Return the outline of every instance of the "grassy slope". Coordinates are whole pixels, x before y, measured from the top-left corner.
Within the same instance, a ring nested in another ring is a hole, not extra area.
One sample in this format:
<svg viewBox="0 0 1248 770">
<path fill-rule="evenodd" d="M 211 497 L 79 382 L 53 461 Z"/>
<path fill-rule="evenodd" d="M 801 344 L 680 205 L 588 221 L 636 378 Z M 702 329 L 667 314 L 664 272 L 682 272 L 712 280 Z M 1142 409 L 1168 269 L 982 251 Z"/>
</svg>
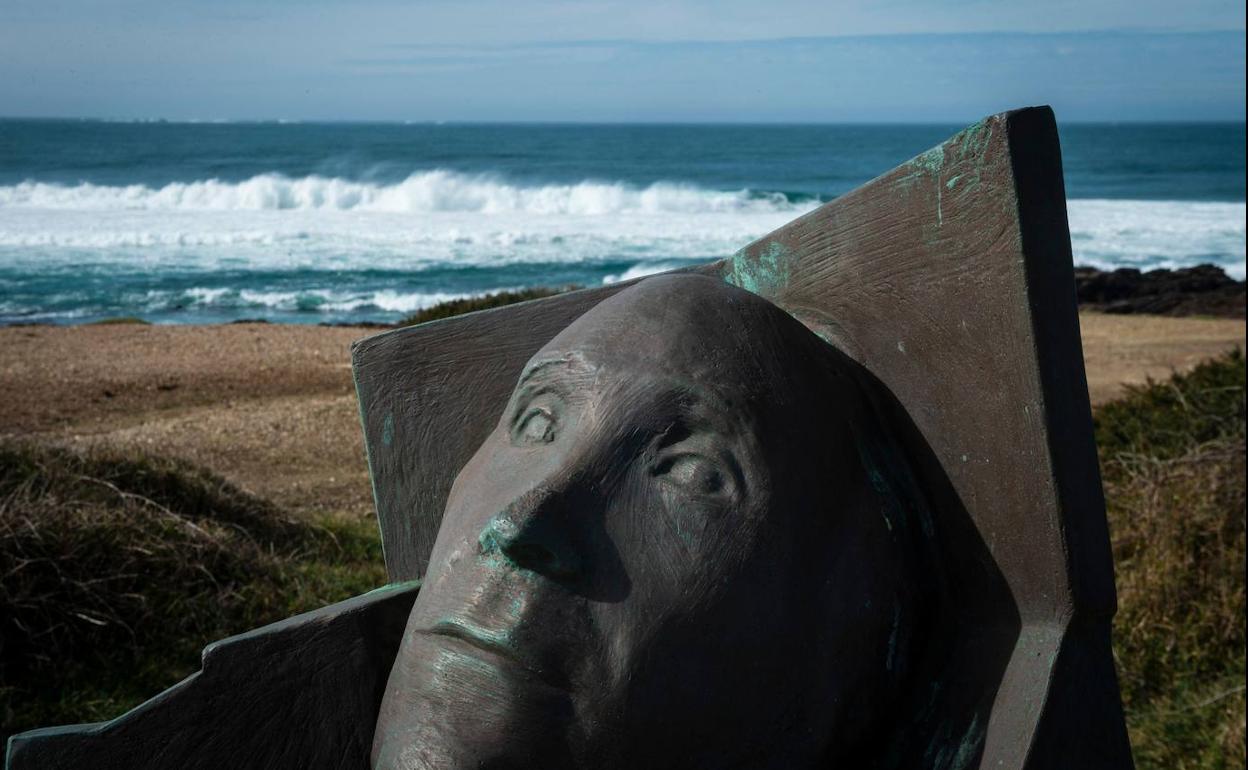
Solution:
<svg viewBox="0 0 1248 770">
<path fill-rule="evenodd" d="M 1134 750 L 1139 768 L 1244 768 L 1245 756 L 1245 364 L 1238 351 L 1166 381 L 1132 389 L 1126 397 L 1101 408 L 1095 418 L 1115 557 L 1119 607 L 1115 622 L 1115 652 Z"/>
<path fill-rule="evenodd" d="M 111 717 L 196 669 L 201 647 L 212 640 L 367 590 L 385 581 L 380 550 L 372 523 L 303 522 L 199 469 L 172 461 L 117 454 L 80 455 L 22 445 L 0 446 L 0 710 L 3 731 Z M 1131 735 L 1140 769 L 1244 767 L 1245 367 L 1236 353 L 1203 365 L 1189 374 L 1133 390 L 1128 396 L 1097 411 L 1097 432 L 1115 553 L 1120 608 L 1115 625 L 1115 649 Z"/>
<path fill-rule="evenodd" d="M 37 726 L 109 719 L 198 669 L 200 650 L 210 641 L 363 592 L 386 582 L 380 548 L 372 522 L 304 522 L 200 469 L 178 462 L 128 454 L 81 454 L 20 444 L 0 444 L 0 729 L 5 734 Z"/>
</svg>

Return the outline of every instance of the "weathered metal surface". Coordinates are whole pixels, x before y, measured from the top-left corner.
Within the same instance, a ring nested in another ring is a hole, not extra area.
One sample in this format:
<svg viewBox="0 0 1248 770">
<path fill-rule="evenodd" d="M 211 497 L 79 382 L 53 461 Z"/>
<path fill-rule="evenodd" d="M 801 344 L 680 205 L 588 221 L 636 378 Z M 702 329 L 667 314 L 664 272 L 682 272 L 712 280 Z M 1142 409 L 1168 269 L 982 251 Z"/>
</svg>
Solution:
<svg viewBox="0 0 1248 770">
<path fill-rule="evenodd" d="M 949 597 L 966 602 L 953 622 L 971 623 L 976 632 L 949 654 L 966 656 L 962 669 L 997 677 L 948 699 L 985 699 L 981 720 L 951 727 L 946 745 L 924 758 L 937 767 L 1129 766 L 1130 761 L 1107 638 L 1114 600 L 1111 563 L 1079 340 L 1057 130 L 1050 109 L 1038 108 L 992 116 L 903 165 L 748 246 L 732 258 L 698 270 L 758 293 L 776 303 L 863 365 L 891 391 L 931 452 L 929 484 L 947 486 L 946 509 L 964 511 L 967 526 L 953 525 L 946 547 L 968 548 L 967 567 L 952 577 Z M 390 576 L 401 580 L 423 574 L 453 477 L 499 419 L 501 406 L 526 359 L 581 313 L 622 288 L 614 285 L 384 334 L 358 343 L 353 361 Z"/>
<path fill-rule="evenodd" d="M 984 756 L 1007 767 L 1024 767 L 1041 727 L 1060 732 L 1061 756 L 1083 743 L 1122 757 L 1128 755 L 1107 639 L 1115 604 L 1111 561 L 1080 345 L 1059 147 L 1050 110 L 1023 110 L 989 118 L 921 156 L 744 249 L 723 267 L 724 280 L 757 288 L 871 370 L 896 395 L 927 440 L 1005 578 L 1021 622 L 1018 641 L 1004 675 L 984 740 Z"/>
<path fill-rule="evenodd" d="M 386 562 L 391 581 L 423 576 L 452 480 L 496 423 L 521 367 L 538 348 L 591 307 L 636 281 L 595 288 L 383 333 L 357 342 L 353 351 L 354 373 L 375 499 L 381 525 Z"/>
<path fill-rule="evenodd" d="M 436 767 L 532 767 L 585 770 L 743 767 L 761 770 L 878 766 L 885 747 L 898 750 L 902 764 L 986 720 L 989 703 L 981 695 L 1000 675 L 990 658 L 952 677 L 945 663 L 964 626 L 947 626 L 944 559 L 936 542 L 959 512 L 934 517 L 907 455 L 913 437 L 869 375 L 772 302 L 708 275 L 666 275 L 647 279 L 599 303 L 563 330 L 527 364 L 497 426 L 459 473 L 447 504 L 422 593 L 415 604 L 379 713 L 373 755 L 376 770 Z M 925 710 L 930 682 L 944 687 L 937 709 Z M 902 712 L 915 715 L 898 736 L 885 738 Z M 984 596 L 992 576 L 980 571 L 976 582 Z M 976 544 L 959 542 L 958 555 L 969 559 Z"/>
<path fill-rule="evenodd" d="M 212 644 L 204 650 L 202 670 L 121 717 L 108 722 L 35 730 L 13 736 L 8 744 L 7 770 L 50 770 L 64 768 L 95 768 L 106 770 L 219 770 L 223 768 L 362 770 L 367 769 L 374 724 L 389 670 L 419 584 L 394 585 Z"/>
</svg>

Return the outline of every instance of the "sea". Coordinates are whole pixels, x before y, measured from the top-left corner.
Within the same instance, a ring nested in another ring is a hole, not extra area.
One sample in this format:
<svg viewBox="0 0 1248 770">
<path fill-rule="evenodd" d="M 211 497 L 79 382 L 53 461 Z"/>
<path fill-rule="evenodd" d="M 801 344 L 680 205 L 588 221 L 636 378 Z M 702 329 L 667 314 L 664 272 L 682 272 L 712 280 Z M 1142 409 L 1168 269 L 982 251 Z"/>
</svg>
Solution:
<svg viewBox="0 0 1248 770">
<path fill-rule="evenodd" d="M 724 257 L 761 235 L 896 166 L 960 130 L 959 125 L 653 125 L 217 122 L 0 120 L 0 324 L 85 322 L 135 316 L 155 323 L 212 323 L 251 319 L 296 323 L 393 322 L 441 300 L 532 286 L 598 285 Z M 1077 265 L 1147 269 L 1213 263 L 1240 280 L 1245 275 L 1245 125 L 1238 124 L 1066 124 L 1060 129 L 1074 258 Z"/>
</svg>

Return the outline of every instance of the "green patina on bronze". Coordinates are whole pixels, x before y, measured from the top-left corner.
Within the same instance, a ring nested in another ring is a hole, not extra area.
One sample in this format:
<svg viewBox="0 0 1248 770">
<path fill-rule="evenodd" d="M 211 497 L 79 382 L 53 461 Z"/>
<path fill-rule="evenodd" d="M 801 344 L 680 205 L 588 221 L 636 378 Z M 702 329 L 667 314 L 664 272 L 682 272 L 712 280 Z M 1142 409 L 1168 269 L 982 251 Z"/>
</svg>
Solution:
<svg viewBox="0 0 1248 770">
<path fill-rule="evenodd" d="M 776 241 L 770 241 L 756 248 L 748 247 L 736 253 L 726 264 L 726 271 L 723 277 L 726 282 L 755 294 L 774 299 L 777 293 L 788 285 L 791 272 L 791 256 L 789 250 L 782 244 Z"/>
<path fill-rule="evenodd" d="M 945 159 L 945 148 L 943 144 L 932 148 L 917 156 L 909 162 L 909 166 L 917 170 L 920 170 L 929 174 L 939 174 L 944 165 Z"/>
<path fill-rule="evenodd" d="M 928 233 L 929 238 L 935 238 L 935 232 L 944 226 L 943 195 L 945 190 L 953 191 L 962 182 L 961 194 L 965 194 L 978 187 L 985 160 L 985 152 L 992 138 L 993 128 L 991 121 L 985 120 L 972 125 L 944 144 L 930 149 L 912 159 L 901 167 L 901 174 L 895 183 L 908 190 L 924 180 L 932 180 L 935 192 L 935 224 Z M 966 168 L 951 175 L 942 186 L 940 177 L 953 167 Z"/>
<path fill-rule="evenodd" d="M 962 164 L 970 161 L 973 165 L 970 171 L 974 176 L 973 183 L 978 184 L 980 171 L 985 159 L 985 152 L 991 141 L 993 130 L 992 121 L 984 120 L 972 125 L 945 143 L 927 150 L 901 166 L 896 182 L 904 186 L 910 186 L 923 179 L 935 177 L 937 180 L 950 164 Z M 960 172 L 952 175 L 944 185 L 951 191 L 966 173 Z"/>
<path fill-rule="evenodd" d="M 950 142 L 959 142 L 959 160 L 964 160 L 973 155 L 977 160 L 982 160 L 983 154 L 991 139 L 993 131 L 992 123 L 988 120 L 981 120 L 965 129 L 957 135 Z"/>
<path fill-rule="evenodd" d="M 956 191 L 958 196 L 964 196 L 974 191 L 979 187 L 986 162 L 985 155 L 993 136 L 993 125 L 991 121 L 985 120 L 976 123 L 961 132 L 947 143 L 947 147 L 956 148 L 956 157 L 951 159 L 953 165 L 958 169 L 958 173 L 953 174 L 944 182 L 944 189 L 952 192 Z M 938 219 L 943 219 L 941 189 L 938 185 Z"/>
<path fill-rule="evenodd" d="M 376 471 L 377 465 L 374 458 L 372 444 L 369 440 L 369 434 L 367 418 L 368 408 L 364 391 L 361 387 L 360 380 L 360 371 L 358 367 L 352 366 L 352 379 L 357 398 L 358 413 L 364 438 L 365 457 L 369 473 L 370 490 L 374 501 L 380 500 Z M 390 558 L 386 551 L 387 539 L 386 534 L 379 511 L 378 524 L 382 551 L 383 563 L 390 565 Z M 403 583 L 397 583 L 391 585 L 403 585 Z"/>
<path fill-rule="evenodd" d="M 392 445 L 394 438 L 395 422 L 392 413 L 385 416 L 383 423 L 382 434 L 381 439 L 384 446 L 388 447 Z"/>
<path fill-rule="evenodd" d="M 896 179 L 896 183 L 904 188 L 909 188 L 920 181 L 926 179 L 939 176 L 945 162 L 945 146 L 941 145 L 930 149 L 915 157 L 898 168 L 899 175 Z"/>
<path fill-rule="evenodd" d="M 410 580 L 387 584 L 366 593 L 365 596 L 380 596 L 387 593 L 402 591 L 414 588 L 420 588 L 422 584 L 422 579 L 417 578 Z"/>
<path fill-rule="evenodd" d="M 484 529 L 478 537 L 478 543 L 480 550 L 478 556 L 478 562 L 491 569 L 501 569 L 507 567 L 510 562 L 503 554 L 503 545 L 499 541 L 495 526 L 491 526 Z M 508 526 L 515 526 L 505 519 L 497 519 L 494 521 L 500 521 Z"/>
</svg>

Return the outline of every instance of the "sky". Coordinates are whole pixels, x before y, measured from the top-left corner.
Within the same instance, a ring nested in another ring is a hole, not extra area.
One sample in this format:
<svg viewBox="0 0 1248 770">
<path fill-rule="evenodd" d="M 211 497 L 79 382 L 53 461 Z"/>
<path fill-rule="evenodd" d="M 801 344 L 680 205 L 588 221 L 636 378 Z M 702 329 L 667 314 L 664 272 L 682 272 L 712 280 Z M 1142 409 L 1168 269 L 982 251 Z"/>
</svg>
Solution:
<svg viewBox="0 0 1248 770">
<path fill-rule="evenodd" d="M 748 122 L 959 122 L 1027 104 L 1051 104 L 1062 121 L 1245 120 L 1245 7 L 1242 0 L 925 0 L 699 0 L 572 2 L 525 2 L 518 0 L 212 0 L 3 0 L 0 4 L 0 116 L 189 120 L 253 119 L 429 121 Z"/>
</svg>

